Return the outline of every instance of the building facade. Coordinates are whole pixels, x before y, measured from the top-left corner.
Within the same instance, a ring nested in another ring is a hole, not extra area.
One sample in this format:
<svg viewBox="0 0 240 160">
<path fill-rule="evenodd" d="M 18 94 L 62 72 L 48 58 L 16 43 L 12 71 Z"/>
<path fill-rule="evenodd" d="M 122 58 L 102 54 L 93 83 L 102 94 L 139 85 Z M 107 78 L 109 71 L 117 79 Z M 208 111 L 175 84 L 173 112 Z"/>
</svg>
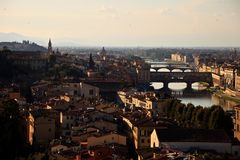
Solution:
<svg viewBox="0 0 240 160">
<path fill-rule="evenodd" d="M 50 141 L 55 138 L 55 133 L 56 129 L 55 120 L 56 119 L 44 116 L 42 116 L 35 119 L 35 130 L 34 134 L 36 141 L 37 144 L 48 144 L 49 142 Z"/>
<path fill-rule="evenodd" d="M 31 51 L 13 51 L 7 55 L 8 57 L 8 59 L 12 60 L 14 65 L 24 67 L 28 67 L 33 70 L 44 70 L 46 69 L 48 65 L 49 57 L 47 53 L 43 53 L 35 51 L 29 52 Z"/>
<path fill-rule="evenodd" d="M 240 106 L 239 105 L 234 107 L 235 112 L 234 127 L 234 137 L 238 139 L 240 142 Z"/>
<path fill-rule="evenodd" d="M 88 84 L 81 82 L 80 83 L 80 95 L 86 98 L 99 98 L 100 95 L 99 94 L 100 91 L 98 87 Z"/>
<path fill-rule="evenodd" d="M 186 56 L 179 53 L 173 53 L 175 54 L 171 54 L 171 60 L 173 61 L 182 62 L 186 63 L 187 61 L 187 60 Z"/>
</svg>

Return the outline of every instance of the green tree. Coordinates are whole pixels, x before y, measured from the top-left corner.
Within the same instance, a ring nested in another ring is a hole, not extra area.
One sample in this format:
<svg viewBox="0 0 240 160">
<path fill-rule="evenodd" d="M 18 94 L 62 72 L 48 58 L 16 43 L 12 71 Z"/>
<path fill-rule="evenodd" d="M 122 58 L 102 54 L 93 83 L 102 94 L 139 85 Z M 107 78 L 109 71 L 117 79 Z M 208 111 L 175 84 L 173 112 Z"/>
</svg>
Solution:
<svg viewBox="0 0 240 160">
<path fill-rule="evenodd" d="M 196 117 L 198 110 L 202 107 L 200 106 L 196 106 L 198 107 L 194 107 L 192 114 L 191 121 L 190 120 L 191 124 L 192 125 L 197 128 L 197 126 L 195 126 Z"/>
<path fill-rule="evenodd" d="M 185 122 L 186 121 L 185 117 L 186 119 L 187 109 L 188 109 L 186 105 L 185 105 L 182 113 L 182 117 L 181 118 L 182 122 Z"/>
<path fill-rule="evenodd" d="M 203 121 L 204 115 L 204 111 L 203 107 L 199 107 L 197 110 L 195 118 L 194 126 L 197 128 L 203 128 Z"/>
<path fill-rule="evenodd" d="M 185 116 L 185 121 L 187 125 L 189 125 L 191 121 L 191 119 L 194 109 L 194 105 L 190 103 L 188 104 L 187 105 L 187 110 Z"/>
<path fill-rule="evenodd" d="M 185 105 L 181 103 L 178 103 L 176 106 L 175 112 L 175 116 L 174 116 L 177 121 L 180 122 L 181 122 L 182 118 L 183 112 Z"/>
<path fill-rule="evenodd" d="M 7 159 L 15 159 L 16 156 L 22 155 L 25 150 L 27 147 L 25 136 L 25 134 L 24 119 L 20 116 L 19 107 L 16 101 L 14 100 L 11 100 L 4 102 L 2 107 L 4 109 L 0 116 L 0 128 L 1 132 L 0 137 L 0 151 L 1 157 L 7 157 Z"/>
<path fill-rule="evenodd" d="M 220 106 L 216 108 L 211 113 L 209 120 L 209 129 L 223 129 L 224 117 L 225 117 L 224 112 L 224 111 Z"/>
<path fill-rule="evenodd" d="M 223 127 L 226 132 L 229 136 L 229 137 L 233 138 L 234 136 L 233 127 L 234 129 L 233 120 L 231 116 L 231 114 L 227 114 L 225 113 L 223 125 Z"/>
<path fill-rule="evenodd" d="M 0 72 L 1 78 L 6 79 L 12 79 L 13 75 L 13 66 L 11 61 L 7 58 L 7 54 L 11 53 L 11 51 L 7 49 L 3 49 L 5 50 L 0 51 Z"/>
<path fill-rule="evenodd" d="M 176 107 L 180 102 L 180 100 L 174 99 L 172 99 L 171 104 L 171 106 L 170 117 L 174 119 L 175 117 L 175 113 Z"/>
<path fill-rule="evenodd" d="M 211 110 L 208 108 L 204 108 L 203 122 L 202 128 L 204 129 L 208 129 L 209 127 L 209 119 L 211 114 Z"/>
</svg>

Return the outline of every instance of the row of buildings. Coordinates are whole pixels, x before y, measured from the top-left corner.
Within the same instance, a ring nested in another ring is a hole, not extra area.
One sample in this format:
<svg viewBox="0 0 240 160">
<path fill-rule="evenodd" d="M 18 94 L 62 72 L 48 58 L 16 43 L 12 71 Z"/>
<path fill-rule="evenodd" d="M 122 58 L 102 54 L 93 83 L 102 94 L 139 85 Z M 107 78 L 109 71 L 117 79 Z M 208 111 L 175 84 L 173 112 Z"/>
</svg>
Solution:
<svg viewBox="0 0 240 160">
<path fill-rule="evenodd" d="M 238 98 L 240 95 L 240 76 L 239 59 L 235 50 L 235 52 L 228 57 L 220 56 L 211 57 L 210 55 L 196 55 L 194 58 L 194 62 L 199 72 L 211 72 L 215 88 L 216 87 L 217 87 L 221 88 L 226 95 Z M 234 127 L 234 135 L 239 141 L 240 139 L 240 130 L 239 111 L 239 107 L 238 105 L 233 108 L 234 112 L 235 113 L 233 117 Z"/>
<path fill-rule="evenodd" d="M 178 53 L 175 53 L 171 54 L 171 60 L 177 62 L 181 62 L 186 63 L 187 61 L 187 56 L 177 52 Z"/>
<path fill-rule="evenodd" d="M 239 67 L 239 63 L 236 55 L 236 59 L 232 58 L 232 59 L 227 58 L 223 58 L 223 56 L 222 55 L 218 56 L 204 55 L 194 55 L 194 63 L 196 67 L 199 72 L 211 72 L 213 77 L 214 85 L 217 86 L 218 86 L 224 89 L 230 89 L 234 91 L 239 91 L 240 89 L 240 80 Z"/>
</svg>

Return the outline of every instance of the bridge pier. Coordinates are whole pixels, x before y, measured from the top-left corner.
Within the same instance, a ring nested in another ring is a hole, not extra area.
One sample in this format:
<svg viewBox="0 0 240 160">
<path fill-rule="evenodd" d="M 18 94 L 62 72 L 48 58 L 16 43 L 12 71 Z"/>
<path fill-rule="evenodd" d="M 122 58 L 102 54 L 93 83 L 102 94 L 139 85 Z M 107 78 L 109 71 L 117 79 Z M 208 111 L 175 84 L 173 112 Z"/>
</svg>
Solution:
<svg viewBox="0 0 240 160">
<path fill-rule="evenodd" d="M 190 90 L 192 89 L 192 83 L 191 82 L 187 82 L 187 88 L 185 89 Z"/>
<path fill-rule="evenodd" d="M 165 90 L 169 89 L 168 86 L 168 82 L 163 82 L 163 89 Z"/>
</svg>

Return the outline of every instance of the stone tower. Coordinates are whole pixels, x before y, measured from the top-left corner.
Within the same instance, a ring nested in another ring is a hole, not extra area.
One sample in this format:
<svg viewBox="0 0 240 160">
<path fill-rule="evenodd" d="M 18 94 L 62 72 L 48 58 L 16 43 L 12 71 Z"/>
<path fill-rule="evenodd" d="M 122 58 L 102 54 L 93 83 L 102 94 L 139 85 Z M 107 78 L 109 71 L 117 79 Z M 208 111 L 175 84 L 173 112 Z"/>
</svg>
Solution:
<svg viewBox="0 0 240 160">
<path fill-rule="evenodd" d="M 89 60 L 89 64 L 88 69 L 94 70 L 95 68 L 95 62 L 93 61 L 92 54 L 90 54 Z"/>
<path fill-rule="evenodd" d="M 102 50 L 99 55 L 100 55 L 102 61 L 103 59 L 105 62 L 106 58 L 106 51 L 104 47 L 103 46 Z"/>
<path fill-rule="evenodd" d="M 50 56 L 53 52 L 52 47 L 51 39 L 49 39 L 48 46 L 48 53 Z"/>
</svg>

